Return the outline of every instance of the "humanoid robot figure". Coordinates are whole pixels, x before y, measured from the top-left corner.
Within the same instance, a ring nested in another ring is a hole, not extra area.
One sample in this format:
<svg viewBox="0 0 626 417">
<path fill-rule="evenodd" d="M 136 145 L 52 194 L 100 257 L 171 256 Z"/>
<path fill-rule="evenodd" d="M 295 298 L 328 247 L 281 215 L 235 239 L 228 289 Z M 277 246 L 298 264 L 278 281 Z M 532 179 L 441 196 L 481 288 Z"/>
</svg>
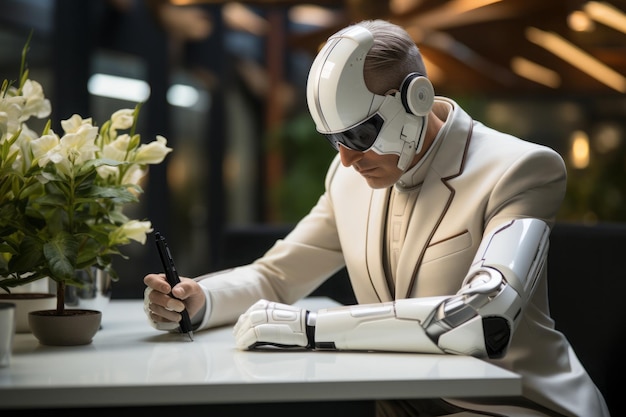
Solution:
<svg viewBox="0 0 626 417">
<path fill-rule="evenodd" d="M 531 296 L 547 255 L 549 229 L 546 223 L 537 219 L 518 219 L 502 225 L 484 239 L 460 290 L 455 295 L 406 299 L 374 305 L 358 305 L 303 313 L 299 308 L 261 300 L 240 318 L 235 330 L 239 347 L 248 348 L 270 344 L 287 346 L 294 345 L 322 349 L 365 349 L 467 354 L 480 357 L 499 358 L 505 353 L 524 302 Z M 427 78 L 417 73 L 409 74 L 395 93 L 382 96 L 370 92 L 366 86 L 363 74 L 365 57 L 374 42 L 371 33 L 361 26 L 352 26 L 332 36 L 318 55 L 311 68 L 307 88 L 309 107 L 317 128 L 337 150 L 341 145 L 357 151 L 373 150 L 377 154 L 399 154 L 398 168 L 403 171 L 422 147 L 429 113 L 434 101 L 433 87 Z M 269 344 L 266 340 L 280 341 Z"/>
</svg>

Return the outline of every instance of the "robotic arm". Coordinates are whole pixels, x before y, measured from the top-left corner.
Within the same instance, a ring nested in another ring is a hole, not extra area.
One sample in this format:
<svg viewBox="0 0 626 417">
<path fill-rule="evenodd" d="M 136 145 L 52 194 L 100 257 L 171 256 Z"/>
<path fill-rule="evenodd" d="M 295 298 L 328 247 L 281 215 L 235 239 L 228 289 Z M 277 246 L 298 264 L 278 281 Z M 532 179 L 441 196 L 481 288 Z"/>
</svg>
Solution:
<svg viewBox="0 0 626 417">
<path fill-rule="evenodd" d="M 545 222 L 535 219 L 518 219 L 501 226 L 483 240 L 460 290 L 453 296 L 448 296 L 405 299 L 379 304 L 348 306 L 321 310 L 316 313 L 290 306 L 262 301 L 251 307 L 239 320 L 235 328 L 238 347 L 246 349 L 261 345 L 298 346 L 320 349 L 401 351 L 431 353 L 451 353 L 493 358 L 502 357 L 505 353 L 524 306 L 533 293 L 547 256 L 549 229 Z"/>
</svg>

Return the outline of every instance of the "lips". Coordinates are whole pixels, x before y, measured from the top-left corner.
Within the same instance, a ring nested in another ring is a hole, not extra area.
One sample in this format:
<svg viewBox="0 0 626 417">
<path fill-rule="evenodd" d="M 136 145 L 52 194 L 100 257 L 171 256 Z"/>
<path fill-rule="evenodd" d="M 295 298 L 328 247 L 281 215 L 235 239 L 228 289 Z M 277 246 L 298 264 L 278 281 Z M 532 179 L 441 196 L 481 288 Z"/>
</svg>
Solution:
<svg viewBox="0 0 626 417">
<path fill-rule="evenodd" d="M 377 167 L 374 167 L 370 168 L 355 168 L 359 174 L 363 175 L 367 175 L 372 173 L 376 168 Z"/>
</svg>

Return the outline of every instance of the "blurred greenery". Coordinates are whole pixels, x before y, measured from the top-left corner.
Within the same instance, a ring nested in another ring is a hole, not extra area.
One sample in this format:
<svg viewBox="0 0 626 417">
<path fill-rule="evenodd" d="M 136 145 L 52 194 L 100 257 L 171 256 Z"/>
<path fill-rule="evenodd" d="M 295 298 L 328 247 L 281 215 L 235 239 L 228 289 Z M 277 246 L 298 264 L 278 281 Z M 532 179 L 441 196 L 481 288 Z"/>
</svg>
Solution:
<svg viewBox="0 0 626 417">
<path fill-rule="evenodd" d="M 274 206 L 278 212 L 273 214 L 282 222 L 290 223 L 298 221 L 310 211 L 324 191 L 324 180 L 327 169 L 336 152 L 322 135 L 317 132 L 313 121 L 308 113 L 303 113 L 295 116 L 275 131 L 271 132 L 267 142 L 269 151 L 278 150 L 282 156 L 284 170 L 282 179 L 273 189 L 269 190 L 271 199 L 275 202 Z"/>
<path fill-rule="evenodd" d="M 622 146 L 607 153 L 592 153 L 589 166 L 582 169 L 573 168 L 568 162 L 568 182 L 566 195 L 557 219 L 567 221 L 575 221 L 587 223 L 606 222 L 626 222 L 626 146 Z"/>
</svg>

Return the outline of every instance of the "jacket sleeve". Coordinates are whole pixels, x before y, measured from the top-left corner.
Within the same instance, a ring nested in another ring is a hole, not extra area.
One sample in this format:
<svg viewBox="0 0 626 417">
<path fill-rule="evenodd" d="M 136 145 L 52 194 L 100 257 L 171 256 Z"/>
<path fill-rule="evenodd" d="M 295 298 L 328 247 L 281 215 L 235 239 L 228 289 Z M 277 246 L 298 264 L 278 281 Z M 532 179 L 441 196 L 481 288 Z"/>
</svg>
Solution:
<svg viewBox="0 0 626 417">
<path fill-rule="evenodd" d="M 208 301 L 206 313 L 199 328 L 204 328 L 233 323 L 247 308 L 260 299 L 264 299 L 289 304 L 293 303 L 309 294 L 345 265 L 337 232 L 331 201 L 326 191 L 320 198 L 309 214 L 305 216 L 285 238 L 279 240 L 260 258 L 250 264 L 228 270 L 201 276 L 196 278 L 205 291 Z M 326 178 L 326 185 L 330 184 L 338 163 L 337 158 L 331 165 Z"/>
</svg>

